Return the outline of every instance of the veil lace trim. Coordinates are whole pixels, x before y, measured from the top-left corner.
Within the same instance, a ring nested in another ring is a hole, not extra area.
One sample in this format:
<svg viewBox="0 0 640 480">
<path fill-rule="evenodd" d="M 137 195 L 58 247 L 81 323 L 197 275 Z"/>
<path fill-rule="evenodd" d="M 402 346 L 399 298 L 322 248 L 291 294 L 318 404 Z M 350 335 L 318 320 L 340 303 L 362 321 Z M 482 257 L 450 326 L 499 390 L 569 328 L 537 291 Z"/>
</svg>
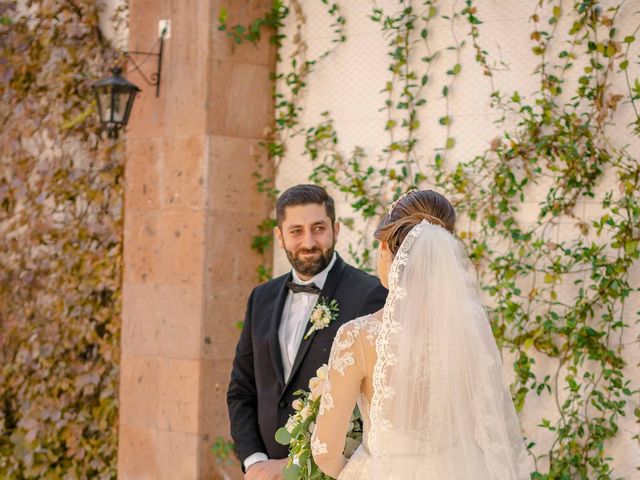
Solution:
<svg viewBox="0 0 640 480">
<path fill-rule="evenodd" d="M 400 247 L 393 261 L 389 274 L 389 292 L 383 312 L 383 318 L 376 341 L 375 347 L 377 358 L 372 379 L 373 391 L 370 414 L 371 420 L 371 430 L 368 437 L 369 445 L 372 454 L 380 454 L 384 450 L 379 444 L 380 429 L 392 427 L 387 420 L 382 417 L 382 402 L 391 398 L 395 392 L 384 384 L 387 369 L 394 364 L 396 359 L 395 355 L 391 350 L 389 338 L 391 334 L 398 333 L 401 328 L 400 323 L 396 321 L 393 315 L 397 301 L 405 297 L 407 292 L 398 287 L 401 268 L 405 267 L 408 262 L 408 251 L 425 227 L 426 222 L 421 222 L 408 233 Z"/>
<path fill-rule="evenodd" d="M 513 403 L 502 379 L 499 354 L 483 307 L 477 295 L 477 289 L 470 262 L 458 240 L 448 230 L 423 220 L 407 234 L 394 259 L 389 272 L 389 292 L 375 343 L 376 360 L 372 375 L 373 393 L 370 408 L 371 426 L 367 441 L 371 457 L 382 460 L 375 466 L 394 465 L 393 458 L 425 458 L 424 462 L 442 459 L 453 452 L 462 452 L 464 458 L 449 457 L 445 469 L 452 478 L 484 478 L 492 480 L 529 479 L 530 466 Z M 420 401 L 412 403 L 413 385 L 420 387 Z M 377 476 L 387 478 L 395 471 L 391 467 Z M 397 438 L 404 445 L 394 450 Z M 395 385 L 401 390 L 396 397 Z M 396 417 L 398 411 L 408 414 Z M 414 322 L 407 327 L 406 320 Z M 443 284 L 422 283 L 433 281 Z"/>
</svg>

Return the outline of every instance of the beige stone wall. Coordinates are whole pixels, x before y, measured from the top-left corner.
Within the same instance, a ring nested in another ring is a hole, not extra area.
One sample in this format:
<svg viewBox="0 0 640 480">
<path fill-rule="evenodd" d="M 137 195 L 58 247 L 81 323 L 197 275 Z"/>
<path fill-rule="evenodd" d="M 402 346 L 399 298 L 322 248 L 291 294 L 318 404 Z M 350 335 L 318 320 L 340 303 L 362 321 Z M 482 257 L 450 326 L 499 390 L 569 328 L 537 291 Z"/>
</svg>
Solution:
<svg viewBox="0 0 640 480">
<path fill-rule="evenodd" d="M 255 270 L 260 260 L 249 248 L 257 224 L 271 208 L 254 188 L 255 157 L 260 151 L 257 144 L 272 120 L 269 72 L 274 69 L 275 54 L 266 41 L 258 46 L 234 46 L 217 28 L 217 14 L 224 3 L 232 22 L 247 22 L 261 15 L 271 1 L 222 2 L 217 0 L 178 2 L 167 0 L 130 0 L 130 30 L 127 47 L 132 50 L 148 50 L 156 43 L 159 19 L 172 19 L 171 39 L 166 40 L 159 99 L 134 71 L 128 78 L 143 89 L 135 105 L 127 135 L 123 301 L 122 360 L 120 399 L 119 477 L 125 479 L 205 479 L 238 477 L 238 468 L 218 466 L 210 450 L 217 436 L 229 437 L 225 395 L 238 331 L 235 324 L 243 318 L 246 299 L 256 280 Z M 150 74 L 153 61 L 144 64 Z"/>
</svg>

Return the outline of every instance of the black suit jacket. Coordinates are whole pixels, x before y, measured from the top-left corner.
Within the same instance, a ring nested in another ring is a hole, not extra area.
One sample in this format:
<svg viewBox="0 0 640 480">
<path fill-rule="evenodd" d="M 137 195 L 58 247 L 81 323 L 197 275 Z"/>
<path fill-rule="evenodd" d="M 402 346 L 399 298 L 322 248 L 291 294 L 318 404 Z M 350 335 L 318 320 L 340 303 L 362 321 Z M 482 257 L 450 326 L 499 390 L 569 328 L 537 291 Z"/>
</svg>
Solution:
<svg viewBox="0 0 640 480">
<path fill-rule="evenodd" d="M 334 298 L 339 304 L 338 318 L 325 328 L 314 333 L 307 339 L 301 341 L 289 379 L 285 384 L 278 335 L 278 331 L 288 290 L 286 284 L 292 277 L 291 272 L 254 288 L 249 298 L 243 328 L 237 347 L 227 397 L 232 436 L 241 462 L 254 452 L 264 452 L 272 459 L 286 458 L 289 448 L 276 442 L 274 436 L 277 429 L 284 426 L 293 409 L 294 392 L 300 389 L 308 390 L 308 383 L 322 364 L 327 363 L 333 340 L 338 328 L 345 323 L 360 316 L 377 311 L 383 307 L 388 293 L 377 278 L 347 264 L 338 256 L 326 280 L 321 296 L 329 301 Z"/>
</svg>

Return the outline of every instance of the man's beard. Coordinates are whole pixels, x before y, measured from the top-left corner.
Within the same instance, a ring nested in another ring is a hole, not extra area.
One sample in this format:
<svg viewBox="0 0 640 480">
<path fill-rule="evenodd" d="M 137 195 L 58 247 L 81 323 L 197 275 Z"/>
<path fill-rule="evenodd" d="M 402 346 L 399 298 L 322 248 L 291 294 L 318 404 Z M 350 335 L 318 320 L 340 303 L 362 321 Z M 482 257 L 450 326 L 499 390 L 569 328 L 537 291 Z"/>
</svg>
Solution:
<svg viewBox="0 0 640 480">
<path fill-rule="evenodd" d="M 297 251 L 293 252 L 285 248 L 286 255 L 290 263 L 296 272 L 307 277 L 313 277 L 325 269 L 331 261 L 334 253 L 335 244 L 323 252 L 320 248 L 306 249 L 298 249 Z M 305 260 L 299 255 L 304 253 L 319 253 L 320 255 L 314 259 Z"/>
</svg>

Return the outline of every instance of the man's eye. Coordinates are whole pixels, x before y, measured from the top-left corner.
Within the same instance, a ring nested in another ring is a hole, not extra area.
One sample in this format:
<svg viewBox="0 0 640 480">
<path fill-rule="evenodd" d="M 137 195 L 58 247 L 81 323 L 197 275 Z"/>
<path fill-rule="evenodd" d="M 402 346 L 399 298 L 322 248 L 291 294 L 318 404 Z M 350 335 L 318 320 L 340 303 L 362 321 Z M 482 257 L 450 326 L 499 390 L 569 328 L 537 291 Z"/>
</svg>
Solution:
<svg viewBox="0 0 640 480">
<path fill-rule="evenodd" d="M 317 226 L 319 227 L 315 227 L 315 231 L 320 232 L 324 231 L 325 229 L 325 227 L 321 226 Z"/>
<path fill-rule="evenodd" d="M 300 230 L 293 230 L 289 232 L 291 233 L 289 234 L 296 235 L 300 233 Z"/>
</svg>

